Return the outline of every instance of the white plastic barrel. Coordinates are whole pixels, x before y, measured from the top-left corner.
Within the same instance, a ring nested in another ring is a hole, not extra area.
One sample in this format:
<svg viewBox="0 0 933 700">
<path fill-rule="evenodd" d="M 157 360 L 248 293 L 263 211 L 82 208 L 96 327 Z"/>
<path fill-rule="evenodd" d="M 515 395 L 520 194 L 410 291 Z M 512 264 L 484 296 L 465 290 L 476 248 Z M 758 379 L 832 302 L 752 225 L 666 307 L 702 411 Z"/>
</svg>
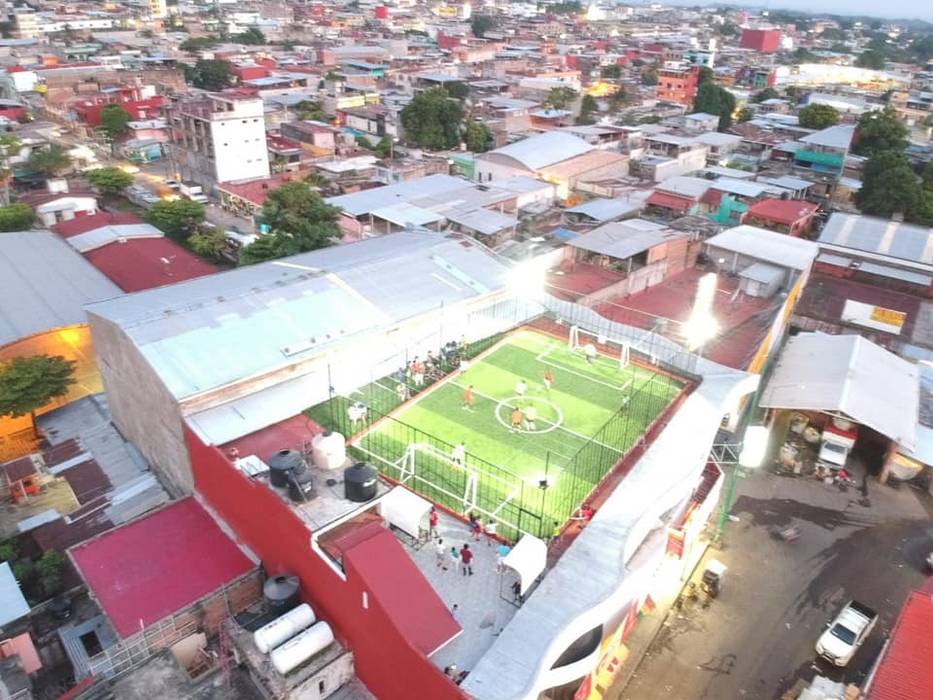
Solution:
<svg viewBox="0 0 933 700">
<path fill-rule="evenodd" d="M 325 622 L 320 622 L 307 629 L 272 651 L 271 658 L 273 665 L 280 674 L 285 675 L 334 642 L 334 635 L 329 625 Z"/>
<path fill-rule="evenodd" d="M 315 465 L 322 470 L 335 470 L 343 467 L 347 460 L 346 443 L 344 436 L 336 432 L 318 434 L 312 440 L 312 458 Z"/>
<path fill-rule="evenodd" d="M 257 647 L 262 653 L 268 653 L 276 647 L 282 644 L 315 623 L 316 617 L 311 607 L 305 602 L 290 611 L 263 626 L 254 632 L 254 640 Z"/>
</svg>

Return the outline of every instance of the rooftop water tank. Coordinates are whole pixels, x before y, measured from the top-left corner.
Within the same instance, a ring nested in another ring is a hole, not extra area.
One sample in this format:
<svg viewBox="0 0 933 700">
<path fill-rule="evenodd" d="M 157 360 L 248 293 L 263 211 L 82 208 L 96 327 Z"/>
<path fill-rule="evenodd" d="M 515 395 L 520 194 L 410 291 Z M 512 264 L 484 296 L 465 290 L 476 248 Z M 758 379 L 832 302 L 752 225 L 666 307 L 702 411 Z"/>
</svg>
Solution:
<svg viewBox="0 0 933 700">
<path fill-rule="evenodd" d="M 265 625 L 254 632 L 254 640 L 258 649 L 263 653 L 267 653 L 290 639 L 316 622 L 316 617 L 311 607 L 307 603 L 303 603 L 288 612 Z"/>
<path fill-rule="evenodd" d="M 313 482 L 313 477 L 309 471 L 304 470 L 300 472 L 291 472 L 289 477 L 288 490 L 289 496 L 291 500 L 297 503 L 302 503 L 308 501 L 314 497 Z"/>
<path fill-rule="evenodd" d="M 298 605 L 300 584 L 298 577 L 291 574 L 284 573 L 268 578 L 263 587 L 263 594 L 271 610 L 284 612 Z"/>
<path fill-rule="evenodd" d="M 376 497 L 378 485 L 377 469 L 371 465 L 362 462 L 358 462 L 344 471 L 345 496 L 348 500 L 356 502 L 366 502 Z"/>
<path fill-rule="evenodd" d="M 286 487 L 289 482 L 289 474 L 293 472 L 300 472 L 306 469 L 305 461 L 301 453 L 295 450 L 287 449 L 282 449 L 273 454 L 268 460 L 268 464 L 270 472 L 270 482 L 272 486 L 279 487 Z"/>
<path fill-rule="evenodd" d="M 334 635 L 329 625 L 325 622 L 318 622 L 280 646 L 271 651 L 271 660 L 277 671 L 284 676 L 330 645 L 334 640 Z"/>
<path fill-rule="evenodd" d="M 339 433 L 328 431 L 317 435 L 312 440 L 312 459 L 315 466 L 322 470 L 333 470 L 338 469 L 346 463 L 347 459 L 345 437 Z"/>
</svg>

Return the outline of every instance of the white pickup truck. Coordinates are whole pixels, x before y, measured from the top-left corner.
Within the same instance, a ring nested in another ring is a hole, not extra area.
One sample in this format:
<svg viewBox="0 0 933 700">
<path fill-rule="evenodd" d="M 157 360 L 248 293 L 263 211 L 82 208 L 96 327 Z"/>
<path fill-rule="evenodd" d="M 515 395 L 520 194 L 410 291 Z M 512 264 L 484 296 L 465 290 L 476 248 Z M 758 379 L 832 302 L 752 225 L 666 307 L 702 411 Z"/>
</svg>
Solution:
<svg viewBox="0 0 933 700">
<path fill-rule="evenodd" d="M 826 630 L 816 643 L 816 652 L 836 666 L 842 667 L 846 666 L 870 633 L 878 618 L 877 612 L 855 601 L 851 601 L 842 610 L 833 621 L 829 623 Z"/>
</svg>

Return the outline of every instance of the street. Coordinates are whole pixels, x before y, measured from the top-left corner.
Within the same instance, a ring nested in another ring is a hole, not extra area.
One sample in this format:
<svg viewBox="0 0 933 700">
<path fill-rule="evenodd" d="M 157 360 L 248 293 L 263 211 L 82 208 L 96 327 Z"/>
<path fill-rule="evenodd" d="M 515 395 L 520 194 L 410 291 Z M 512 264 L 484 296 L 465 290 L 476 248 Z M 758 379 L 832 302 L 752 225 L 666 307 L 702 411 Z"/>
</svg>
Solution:
<svg viewBox="0 0 933 700">
<path fill-rule="evenodd" d="M 715 558 L 727 565 L 721 596 L 708 605 L 686 602 L 681 610 L 673 611 L 632 673 L 632 678 L 614 700 L 721 700 L 740 698 L 768 700 L 778 698 L 800 680 L 810 681 L 816 674 L 842 681 L 860 683 L 872 666 L 908 592 L 921 586 L 926 579 L 923 559 L 933 547 L 933 496 L 908 484 L 881 485 L 871 478 L 845 490 L 812 479 L 780 475 L 764 470 L 738 482 L 732 513 L 739 521 L 727 523 L 724 549 L 707 551 L 706 559 Z M 838 669 L 816 659 L 814 644 L 828 622 L 853 597 L 881 613 L 875 629 L 846 669 Z M 772 535 L 773 530 L 794 525 L 802 531 L 799 540 L 787 543 Z"/>
</svg>

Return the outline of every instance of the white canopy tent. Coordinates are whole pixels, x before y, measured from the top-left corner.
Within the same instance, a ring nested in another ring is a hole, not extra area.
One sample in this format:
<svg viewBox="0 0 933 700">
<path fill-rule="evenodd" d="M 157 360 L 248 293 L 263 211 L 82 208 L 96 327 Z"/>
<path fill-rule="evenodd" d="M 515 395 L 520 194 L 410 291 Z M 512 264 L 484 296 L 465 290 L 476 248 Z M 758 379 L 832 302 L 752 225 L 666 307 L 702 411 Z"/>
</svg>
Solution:
<svg viewBox="0 0 933 700">
<path fill-rule="evenodd" d="M 547 555 L 547 546 L 545 542 L 530 535 L 524 535 L 503 559 L 503 565 L 514 570 L 518 573 L 520 582 L 520 594 L 524 595 L 533 583 L 545 568 Z"/>
<path fill-rule="evenodd" d="M 0 626 L 5 625 L 22 617 L 29 613 L 30 607 L 25 599 L 13 574 L 9 563 L 3 562 L 0 566 Z"/>
<path fill-rule="evenodd" d="M 397 486 L 388 493 L 379 503 L 381 515 L 389 524 L 398 528 L 414 538 L 418 538 L 422 529 L 428 529 L 428 517 L 432 506 L 430 502 L 404 487 Z"/>
</svg>

